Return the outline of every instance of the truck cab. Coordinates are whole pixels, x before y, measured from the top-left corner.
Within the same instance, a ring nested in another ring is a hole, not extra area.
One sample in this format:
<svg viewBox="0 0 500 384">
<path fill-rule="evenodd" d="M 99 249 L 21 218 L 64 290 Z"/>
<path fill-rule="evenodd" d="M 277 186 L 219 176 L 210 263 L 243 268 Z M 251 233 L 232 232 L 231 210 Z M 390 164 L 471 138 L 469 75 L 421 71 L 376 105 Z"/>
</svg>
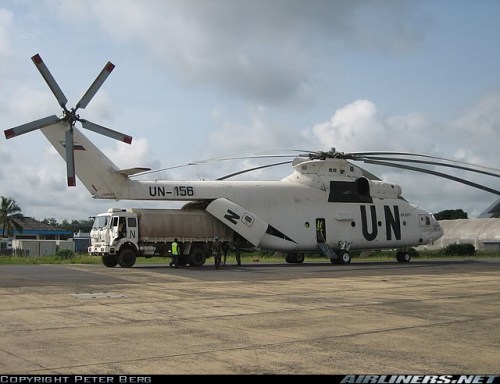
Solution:
<svg viewBox="0 0 500 384">
<path fill-rule="evenodd" d="M 128 266 L 133 259 L 134 264 L 137 254 L 138 248 L 138 224 L 137 215 L 132 212 L 128 212 L 124 209 L 111 208 L 105 213 L 100 214 L 95 217 L 94 223 L 90 233 L 91 244 L 88 250 L 89 254 L 103 256 L 103 263 L 107 266 L 115 266 L 119 264 L 122 266 Z M 129 249 L 130 251 L 125 253 L 127 257 L 128 261 L 122 255 L 123 249 Z M 135 253 L 133 258 L 131 252 Z"/>
</svg>

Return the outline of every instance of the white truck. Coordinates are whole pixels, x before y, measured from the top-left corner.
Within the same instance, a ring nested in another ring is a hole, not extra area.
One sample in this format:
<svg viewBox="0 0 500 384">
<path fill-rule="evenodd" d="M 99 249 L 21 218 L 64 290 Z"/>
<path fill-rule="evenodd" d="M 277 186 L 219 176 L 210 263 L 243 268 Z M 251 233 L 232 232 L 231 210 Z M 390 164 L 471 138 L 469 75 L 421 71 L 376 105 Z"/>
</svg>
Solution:
<svg viewBox="0 0 500 384">
<path fill-rule="evenodd" d="M 233 240 L 234 232 L 220 221 L 204 210 L 192 209 L 144 209 L 132 208 L 126 209 L 113 208 L 96 216 L 90 234 L 91 244 L 87 251 L 91 255 L 101 256 L 103 264 L 107 267 L 119 266 L 129 268 L 135 264 L 137 257 L 151 257 L 156 256 L 171 257 L 171 243 L 177 238 L 181 251 L 179 265 L 202 266 L 211 253 L 211 244 L 217 236 L 222 242 L 229 242 Z"/>
</svg>

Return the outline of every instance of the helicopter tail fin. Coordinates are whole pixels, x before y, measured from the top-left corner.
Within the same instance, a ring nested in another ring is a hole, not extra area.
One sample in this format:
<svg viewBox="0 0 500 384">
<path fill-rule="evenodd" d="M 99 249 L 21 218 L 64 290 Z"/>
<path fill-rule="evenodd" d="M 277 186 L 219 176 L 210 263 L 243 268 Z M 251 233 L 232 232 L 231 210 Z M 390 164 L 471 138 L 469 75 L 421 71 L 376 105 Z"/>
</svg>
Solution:
<svg viewBox="0 0 500 384">
<path fill-rule="evenodd" d="M 122 191 L 127 190 L 127 184 L 131 182 L 124 173 L 120 171 L 116 165 L 100 150 L 80 131 L 76 128 L 73 128 L 74 155 L 75 171 L 76 175 L 85 186 L 94 198 L 107 199 L 120 199 L 122 196 Z M 42 132 L 60 155 L 66 162 L 66 154 L 65 133 L 67 129 L 67 124 L 63 123 L 57 123 L 41 129 Z"/>
</svg>

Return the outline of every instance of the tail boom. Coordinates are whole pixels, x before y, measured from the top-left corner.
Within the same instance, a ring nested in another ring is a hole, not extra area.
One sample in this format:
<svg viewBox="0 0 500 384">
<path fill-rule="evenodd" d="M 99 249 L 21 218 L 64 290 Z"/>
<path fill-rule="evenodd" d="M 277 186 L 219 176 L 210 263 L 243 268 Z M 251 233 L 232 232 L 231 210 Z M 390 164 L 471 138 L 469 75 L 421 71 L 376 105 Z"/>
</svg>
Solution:
<svg viewBox="0 0 500 384">
<path fill-rule="evenodd" d="M 127 183 L 131 182 L 125 175 L 119 172 L 119 168 L 100 150 L 84 135 L 77 128 L 73 128 L 73 139 L 75 172 L 77 176 L 94 198 L 107 199 L 118 199 L 122 198 L 123 191 L 127 191 Z M 63 122 L 51 125 L 41 129 L 41 131 L 60 155 L 66 162 L 66 146 L 65 133 L 69 127 L 67 123 Z"/>
</svg>

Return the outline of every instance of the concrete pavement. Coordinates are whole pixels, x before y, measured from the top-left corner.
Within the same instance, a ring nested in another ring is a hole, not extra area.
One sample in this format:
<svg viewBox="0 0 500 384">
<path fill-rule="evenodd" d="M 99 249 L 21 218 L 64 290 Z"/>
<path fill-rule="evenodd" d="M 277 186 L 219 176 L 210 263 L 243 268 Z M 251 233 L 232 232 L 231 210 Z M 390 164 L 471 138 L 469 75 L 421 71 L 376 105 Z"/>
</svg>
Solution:
<svg viewBox="0 0 500 384">
<path fill-rule="evenodd" d="M 136 266 L 130 269 L 109 268 L 99 265 L 62 265 L 0 266 L 0 374 L 354 374 L 358 373 L 417 374 L 500 373 L 500 258 L 474 261 L 413 262 L 409 263 L 355 263 L 345 266 L 327 264 L 226 266 L 217 271 L 210 265 L 199 268 L 172 269 L 165 266 Z"/>
</svg>

